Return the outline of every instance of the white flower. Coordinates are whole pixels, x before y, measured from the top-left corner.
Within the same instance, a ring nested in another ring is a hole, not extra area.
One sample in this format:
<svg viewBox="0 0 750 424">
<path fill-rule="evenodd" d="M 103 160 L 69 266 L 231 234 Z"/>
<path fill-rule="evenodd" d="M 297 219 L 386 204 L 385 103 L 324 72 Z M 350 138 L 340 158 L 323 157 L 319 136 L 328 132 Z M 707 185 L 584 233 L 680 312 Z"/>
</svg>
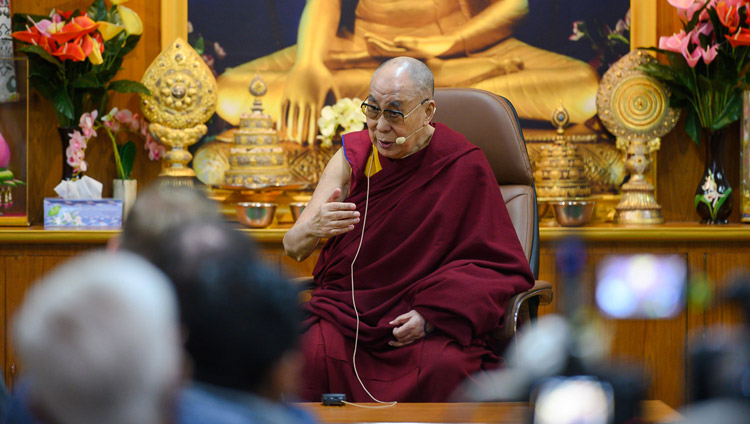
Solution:
<svg viewBox="0 0 750 424">
<path fill-rule="evenodd" d="M 321 146 L 327 147 L 332 145 L 332 138 L 340 131 L 346 133 L 363 129 L 366 118 L 360 108 L 361 100 L 357 98 L 342 98 L 337 103 L 332 106 L 326 106 L 322 108 L 318 124 L 320 135 L 316 138 L 321 140 Z"/>
</svg>

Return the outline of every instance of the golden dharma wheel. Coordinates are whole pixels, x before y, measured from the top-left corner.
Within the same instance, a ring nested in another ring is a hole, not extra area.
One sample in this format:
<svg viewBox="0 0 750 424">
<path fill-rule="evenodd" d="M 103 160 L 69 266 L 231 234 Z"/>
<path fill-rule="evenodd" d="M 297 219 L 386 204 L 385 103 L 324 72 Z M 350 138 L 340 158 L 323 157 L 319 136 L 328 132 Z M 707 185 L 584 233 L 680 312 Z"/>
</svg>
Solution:
<svg viewBox="0 0 750 424">
<path fill-rule="evenodd" d="M 210 69 L 199 55 L 187 42 L 178 38 L 172 45 L 158 55 L 146 71 L 142 80 L 143 84 L 151 91 L 151 96 L 141 95 L 141 110 L 149 121 L 162 124 L 170 128 L 179 129 L 197 126 L 207 121 L 214 113 L 217 100 L 216 81 Z"/>
<path fill-rule="evenodd" d="M 600 119 L 608 130 L 617 137 L 629 139 L 636 138 L 648 140 L 663 136 L 670 131 L 676 124 L 680 113 L 679 109 L 669 108 L 668 101 L 669 95 L 667 89 L 657 80 L 640 70 L 641 66 L 656 59 L 641 50 L 634 50 L 619 60 L 606 72 L 601 81 L 597 95 L 597 108 Z"/>
</svg>

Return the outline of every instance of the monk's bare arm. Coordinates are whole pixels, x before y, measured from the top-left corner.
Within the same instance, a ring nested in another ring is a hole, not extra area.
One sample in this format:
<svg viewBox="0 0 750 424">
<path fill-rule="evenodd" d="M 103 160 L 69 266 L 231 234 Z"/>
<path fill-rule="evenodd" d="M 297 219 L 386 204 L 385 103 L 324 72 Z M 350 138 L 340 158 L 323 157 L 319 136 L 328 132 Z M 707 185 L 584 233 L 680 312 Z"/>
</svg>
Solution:
<svg viewBox="0 0 750 424">
<path fill-rule="evenodd" d="M 286 254 L 298 261 L 306 260 L 322 238 L 335 236 L 352 230 L 359 219 L 359 212 L 355 211 L 356 205 L 352 203 L 344 203 L 340 201 L 348 196 L 351 174 L 351 167 L 343 153 L 341 148 L 331 159 L 324 170 L 317 186 L 310 201 L 294 225 L 284 237 L 283 242 Z"/>
</svg>

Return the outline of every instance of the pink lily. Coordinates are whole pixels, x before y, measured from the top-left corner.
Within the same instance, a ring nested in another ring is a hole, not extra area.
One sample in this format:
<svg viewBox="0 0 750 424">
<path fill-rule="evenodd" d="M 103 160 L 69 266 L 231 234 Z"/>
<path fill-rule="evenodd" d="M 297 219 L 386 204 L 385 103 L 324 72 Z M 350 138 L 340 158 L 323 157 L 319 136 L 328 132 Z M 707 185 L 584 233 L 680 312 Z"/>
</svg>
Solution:
<svg viewBox="0 0 750 424">
<path fill-rule="evenodd" d="M 694 13 L 702 7 L 706 2 L 706 0 L 668 0 L 668 3 L 677 9 L 680 17 L 689 21 L 693 18 Z M 700 20 L 704 20 L 702 14 Z"/>
<path fill-rule="evenodd" d="M 670 51 L 677 53 L 681 53 L 683 49 L 688 44 L 690 40 L 684 30 L 681 30 L 680 32 L 668 37 L 662 36 L 659 41 L 659 48 L 663 50 Z"/>
<path fill-rule="evenodd" d="M 700 35 L 708 36 L 713 33 L 713 24 L 709 21 L 702 24 L 698 24 L 694 30 L 690 32 L 691 38 L 692 43 L 696 45 L 700 45 Z"/>
<path fill-rule="evenodd" d="M 718 47 L 718 44 L 714 44 L 714 45 L 707 49 L 702 51 L 702 56 L 703 60 L 706 65 L 710 64 L 716 57 L 718 53 L 717 51 Z"/>
<path fill-rule="evenodd" d="M 696 46 L 692 53 L 690 52 L 688 46 L 690 45 L 686 43 L 684 50 L 681 52 L 686 61 L 691 68 L 695 67 L 698 62 L 704 55 L 704 50 L 700 46 Z"/>
</svg>

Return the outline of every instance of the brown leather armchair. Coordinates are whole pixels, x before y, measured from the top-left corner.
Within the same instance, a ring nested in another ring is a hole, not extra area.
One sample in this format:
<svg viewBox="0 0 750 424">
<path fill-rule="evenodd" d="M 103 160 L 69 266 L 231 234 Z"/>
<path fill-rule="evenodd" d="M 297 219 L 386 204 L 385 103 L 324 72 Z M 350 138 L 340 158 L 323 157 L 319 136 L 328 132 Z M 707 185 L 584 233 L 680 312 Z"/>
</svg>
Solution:
<svg viewBox="0 0 750 424">
<path fill-rule="evenodd" d="M 441 88 L 435 90 L 436 113 L 434 120 L 445 124 L 454 130 L 464 135 L 484 152 L 495 175 L 510 216 L 535 278 L 539 276 L 539 234 L 536 195 L 530 161 L 516 112 L 511 103 L 505 98 L 483 90 L 468 88 Z M 553 292 L 550 283 L 537 280 L 534 287 L 511 298 L 506 308 L 505 320 L 500 339 L 511 340 L 519 325 L 536 318 L 539 305 L 546 305 L 552 302 Z"/>
<path fill-rule="evenodd" d="M 515 110 L 507 99 L 483 90 L 468 88 L 441 88 L 434 91 L 437 110 L 434 120 L 445 124 L 454 130 L 466 136 L 468 140 L 482 149 L 495 175 L 510 216 L 535 278 L 538 278 L 539 262 L 539 236 L 537 206 L 531 166 L 526 147 Z M 552 285 L 547 282 L 537 280 L 534 287 L 509 299 L 503 324 L 495 335 L 498 340 L 498 348 L 502 348 L 512 339 L 520 325 L 537 317 L 538 306 L 551 303 L 553 296 Z M 312 288 L 312 280 L 309 276 L 293 279 L 302 289 Z"/>
</svg>

